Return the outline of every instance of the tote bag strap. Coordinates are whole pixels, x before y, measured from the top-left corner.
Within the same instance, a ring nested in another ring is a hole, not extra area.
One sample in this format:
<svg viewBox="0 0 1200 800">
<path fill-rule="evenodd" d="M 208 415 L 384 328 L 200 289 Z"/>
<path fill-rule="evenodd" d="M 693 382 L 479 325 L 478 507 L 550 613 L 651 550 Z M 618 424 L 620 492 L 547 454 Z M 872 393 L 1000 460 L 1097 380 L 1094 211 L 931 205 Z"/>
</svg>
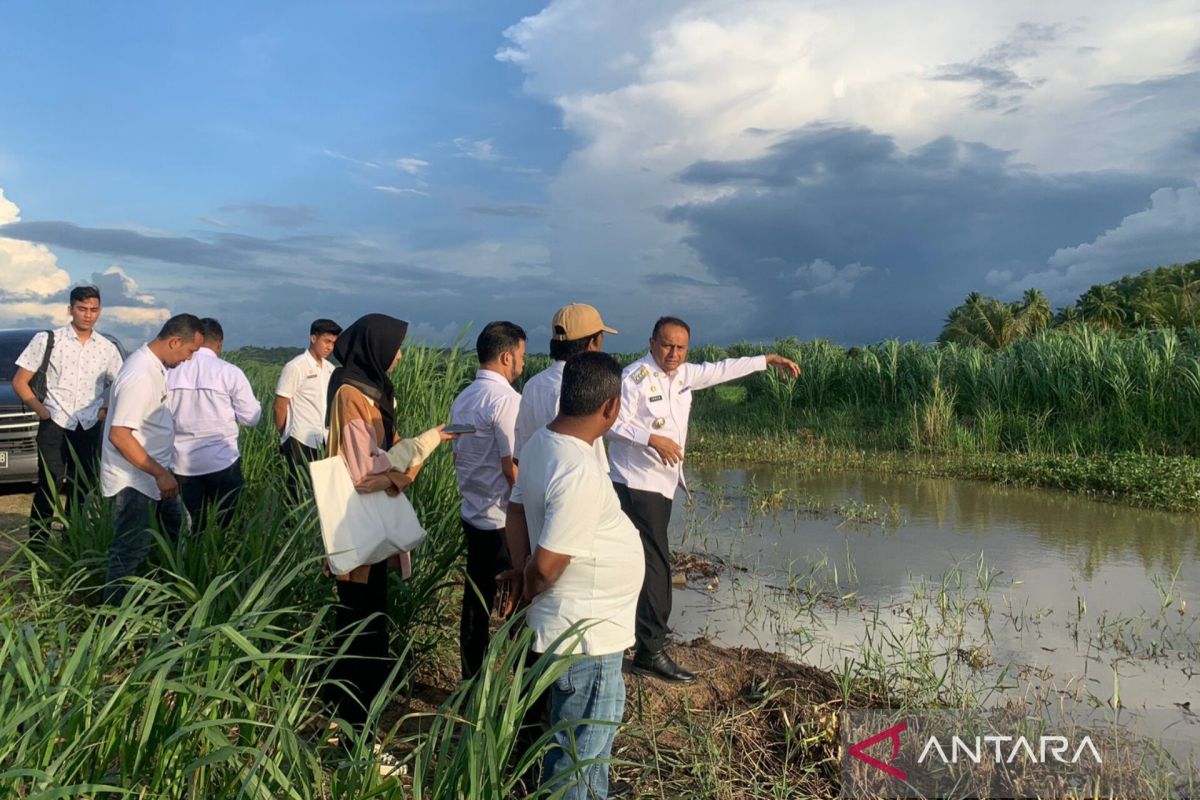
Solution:
<svg viewBox="0 0 1200 800">
<path fill-rule="evenodd" d="M 348 387 L 344 385 L 339 387 L 332 401 L 332 407 L 330 410 L 330 425 L 328 437 L 328 442 L 326 451 L 328 455 L 340 455 L 342 424 L 339 400 L 342 392 Z"/>
</svg>

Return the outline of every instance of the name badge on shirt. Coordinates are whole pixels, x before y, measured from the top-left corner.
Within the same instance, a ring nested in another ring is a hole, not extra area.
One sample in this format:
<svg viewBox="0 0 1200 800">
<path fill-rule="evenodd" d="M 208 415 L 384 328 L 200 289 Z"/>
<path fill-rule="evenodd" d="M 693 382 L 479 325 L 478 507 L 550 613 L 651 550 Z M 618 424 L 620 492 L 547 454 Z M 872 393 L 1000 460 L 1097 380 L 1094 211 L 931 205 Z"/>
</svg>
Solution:
<svg viewBox="0 0 1200 800">
<path fill-rule="evenodd" d="M 689 391 L 690 390 L 690 386 L 688 387 L 683 387 L 683 388 L 679 390 L 679 394 L 683 394 Z"/>
<path fill-rule="evenodd" d="M 654 402 L 663 400 L 662 395 L 657 395 L 649 398 L 649 402 Z"/>
</svg>

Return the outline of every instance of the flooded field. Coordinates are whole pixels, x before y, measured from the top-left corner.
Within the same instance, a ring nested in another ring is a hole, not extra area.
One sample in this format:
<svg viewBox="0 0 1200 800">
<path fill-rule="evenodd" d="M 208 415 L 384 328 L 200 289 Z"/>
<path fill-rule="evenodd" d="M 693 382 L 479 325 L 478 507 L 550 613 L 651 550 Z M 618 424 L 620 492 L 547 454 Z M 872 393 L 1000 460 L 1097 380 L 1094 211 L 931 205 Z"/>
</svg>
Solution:
<svg viewBox="0 0 1200 800">
<path fill-rule="evenodd" d="M 1102 711 L 1143 709 L 1179 728 L 1183 738 L 1200 740 L 1200 623 L 1200 529 L 1192 515 L 1143 511 L 1054 492 L 1020 489 L 973 482 L 860 473 L 800 474 L 765 468 L 691 472 L 691 503 L 678 499 L 671 539 L 689 583 L 676 589 L 672 625 L 680 638 L 708 635 L 721 644 L 754 646 L 783 653 L 848 677 L 879 677 L 919 702 L 937 698 L 954 703 L 992 705 L 1013 700 Z"/>
</svg>

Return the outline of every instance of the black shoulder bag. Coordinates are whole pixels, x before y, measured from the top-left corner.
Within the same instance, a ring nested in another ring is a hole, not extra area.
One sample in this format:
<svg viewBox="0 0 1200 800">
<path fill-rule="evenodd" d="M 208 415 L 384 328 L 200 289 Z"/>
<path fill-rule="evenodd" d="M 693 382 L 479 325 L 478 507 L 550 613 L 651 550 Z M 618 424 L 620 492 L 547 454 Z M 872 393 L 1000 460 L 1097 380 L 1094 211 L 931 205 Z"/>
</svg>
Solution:
<svg viewBox="0 0 1200 800">
<path fill-rule="evenodd" d="M 54 345 L 54 331 L 47 331 L 48 337 L 45 352 L 40 367 L 30 380 L 30 388 L 36 399 L 40 402 L 44 401 L 47 395 L 47 372 Z"/>
</svg>

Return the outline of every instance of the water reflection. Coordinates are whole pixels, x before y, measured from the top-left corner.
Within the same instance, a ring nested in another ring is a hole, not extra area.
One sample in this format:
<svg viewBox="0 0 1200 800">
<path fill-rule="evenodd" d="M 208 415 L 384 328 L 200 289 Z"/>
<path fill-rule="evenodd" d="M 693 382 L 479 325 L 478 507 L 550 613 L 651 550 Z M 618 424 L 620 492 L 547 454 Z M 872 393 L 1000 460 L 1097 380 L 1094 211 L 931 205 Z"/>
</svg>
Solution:
<svg viewBox="0 0 1200 800">
<path fill-rule="evenodd" d="M 748 574 L 731 574 L 717 593 L 679 591 L 672 624 L 682 636 L 708 632 L 724 643 L 773 648 L 830 668 L 855 655 L 880 618 L 905 633 L 923 622 L 936 629 L 942 651 L 981 645 L 995 661 L 994 675 L 1009 667 L 1050 682 L 1080 682 L 1105 703 L 1119 692 L 1123 702 L 1162 707 L 1190 699 L 1200 708 L 1200 629 L 1200 532 L 1193 515 L 1140 510 L 1063 493 L 967 481 L 851 472 L 815 474 L 769 467 L 692 472 L 693 504 L 680 504 L 672 523 L 672 540 L 679 548 L 716 554 L 748 568 Z M 816 515 L 795 509 L 816 501 L 829 506 L 850 502 L 875 506 L 901 525 L 849 524 L 835 515 Z M 853 593 L 856 607 L 795 609 L 797 584 L 835 595 Z M 788 499 L 780 510 L 756 514 L 754 498 L 782 490 Z M 947 626 L 945 611 L 928 599 L 942 593 L 959 603 L 960 618 Z M 761 608 L 772 587 L 791 586 L 791 596 L 765 615 Z M 819 574 L 816 584 L 804 585 L 802 576 Z"/>
</svg>

